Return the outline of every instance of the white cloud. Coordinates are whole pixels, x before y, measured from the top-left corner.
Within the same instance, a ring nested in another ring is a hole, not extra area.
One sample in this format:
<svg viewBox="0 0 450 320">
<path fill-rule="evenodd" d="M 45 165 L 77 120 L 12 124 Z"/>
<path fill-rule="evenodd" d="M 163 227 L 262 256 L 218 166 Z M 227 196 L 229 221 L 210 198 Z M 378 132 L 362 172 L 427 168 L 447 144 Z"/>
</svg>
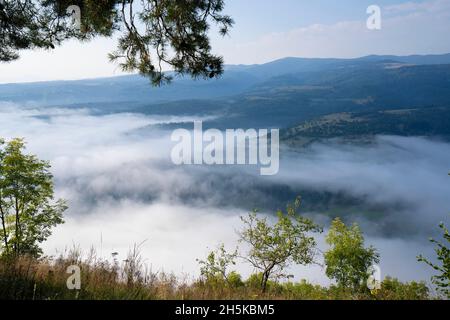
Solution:
<svg viewBox="0 0 450 320">
<path fill-rule="evenodd" d="M 345 21 L 329 25 L 323 24 L 315 24 L 307 27 L 295 29 L 285 32 L 269 34 L 247 43 L 235 43 L 232 38 L 223 40 L 215 44 L 217 52 L 225 52 L 226 63 L 241 63 L 245 64 L 262 63 L 289 56 L 314 58 L 321 57 L 350 58 L 373 54 L 391 54 L 398 55 L 444 53 L 450 52 L 450 44 L 448 32 L 450 28 L 450 0 L 432 0 L 421 3 L 410 2 L 394 6 L 382 7 L 382 30 L 368 30 L 366 26 L 366 17 L 365 12 L 361 12 L 361 20 Z"/>
</svg>

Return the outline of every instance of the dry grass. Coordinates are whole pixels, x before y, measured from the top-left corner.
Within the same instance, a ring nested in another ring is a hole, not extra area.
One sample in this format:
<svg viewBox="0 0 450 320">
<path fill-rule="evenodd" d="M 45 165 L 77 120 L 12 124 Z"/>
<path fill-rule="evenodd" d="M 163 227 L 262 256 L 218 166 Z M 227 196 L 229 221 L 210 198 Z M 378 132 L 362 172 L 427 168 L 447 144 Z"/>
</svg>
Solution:
<svg viewBox="0 0 450 320">
<path fill-rule="evenodd" d="M 162 272 L 153 272 L 143 264 L 136 246 L 129 254 L 125 261 L 119 262 L 114 257 L 109 261 L 98 258 L 93 249 L 83 259 L 81 252 L 75 249 L 65 253 L 54 259 L 50 258 L 35 259 L 27 257 L 23 257 L 13 260 L 4 258 L 0 259 L 0 299 L 39 300 L 70 300 L 74 299 L 105 300 L 244 300 L 260 299 L 289 300 L 295 299 L 314 300 L 339 299 L 429 299 L 429 289 L 422 283 L 402 283 L 393 279 L 388 279 L 383 282 L 381 291 L 370 293 L 355 293 L 333 286 L 327 288 L 310 284 L 304 280 L 298 283 L 278 283 L 270 282 L 267 293 L 262 294 L 259 289 L 257 276 L 253 276 L 242 282 L 239 277 L 230 283 L 217 279 L 207 281 L 199 280 L 191 280 Z M 81 268 L 81 290 L 69 290 L 66 283 L 69 276 L 66 269 L 73 264 Z"/>
</svg>

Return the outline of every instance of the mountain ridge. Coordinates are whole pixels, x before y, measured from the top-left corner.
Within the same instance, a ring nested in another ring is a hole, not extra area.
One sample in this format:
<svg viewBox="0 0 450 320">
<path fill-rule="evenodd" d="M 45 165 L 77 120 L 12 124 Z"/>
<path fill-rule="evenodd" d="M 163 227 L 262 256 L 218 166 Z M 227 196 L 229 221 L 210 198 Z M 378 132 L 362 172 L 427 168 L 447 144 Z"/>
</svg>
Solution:
<svg viewBox="0 0 450 320">
<path fill-rule="evenodd" d="M 316 58 L 294 57 L 290 56 L 258 64 L 235 64 L 225 65 L 225 71 L 239 71 L 271 66 L 295 62 L 307 62 L 311 63 L 318 62 L 340 62 L 363 61 L 371 61 L 369 62 L 388 60 L 396 60 L 397 62 L 410 63 L 413 61 L 417 64 L 450 64 L 450 53 L 445 53 L 443 54 L 427 54 L 419 55 L 419 54 L 400 56 L 394 55 L 370 55 L 353 58 Z M 128 74 L 124 75 L 110 76 L 68 80 L 58 80 L 38 81 L 22 82 L 0 83 L 0 86 L 36 84 L 49 84 L 66 83 L 89 82 L 112 80 L 129 80 L 138 78 L 147 82 L 147 80 L 138 74 Z"/>
</svg>

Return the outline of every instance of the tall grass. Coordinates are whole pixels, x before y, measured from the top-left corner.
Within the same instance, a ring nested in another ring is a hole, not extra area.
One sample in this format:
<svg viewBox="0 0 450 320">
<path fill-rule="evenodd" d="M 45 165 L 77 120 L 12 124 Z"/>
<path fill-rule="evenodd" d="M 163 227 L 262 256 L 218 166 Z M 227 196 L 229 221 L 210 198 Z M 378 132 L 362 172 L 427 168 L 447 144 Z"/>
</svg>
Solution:
<svg viewBox="0 0 450 320">
<path fill-rule="evenodd" d="M 244 281 L 236 274 L 227 281 L 220 279 L 197 279 L 191 280 L 162 272 L 154 272 L 143 263 L 138 248 L 134 247 L 129 253 L 126 260 L 119 262 L 114 256 L 110 260 L 98 258 L 94 250 L 89 251 L 84 258 L 80 250 L 74 249 L 67 251 L 56 258 L 40 258 L 22 257 L 13 259 L 0 258 L 0 299 L 31 300 L 71 300 L 75 299 L 92 300 L 201 300 L 205 299 L 214 300 L 271 299 L 279 300 L 302 299 L 306 300 L 351 299 L 388 299 L 392 300 L 403 299 L 431 299 L 429 290 L 425 284 L 416 282 L 402 283 L 395 279 L 388 278 L 383 281 L 381 289 L 375 292 L 356 293 L 335 286 L 325 287 L 311 284 L 306 281 L 283 283 L 270 282 L 266 293 L 262 294 L 259 288 L 259 282 L 258 275 L 254 275 Z M 68 266 L 77 265 L 81 270 L 81 290 L 69 290 L 66 283 L 69 276 L 67 272 Z"/>
</svg>

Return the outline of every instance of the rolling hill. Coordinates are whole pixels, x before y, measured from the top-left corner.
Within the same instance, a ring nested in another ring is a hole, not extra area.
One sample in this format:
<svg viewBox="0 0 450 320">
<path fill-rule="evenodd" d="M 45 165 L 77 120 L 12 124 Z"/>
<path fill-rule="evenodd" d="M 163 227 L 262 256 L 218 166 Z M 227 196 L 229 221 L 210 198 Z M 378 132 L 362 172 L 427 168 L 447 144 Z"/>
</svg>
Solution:
<svg viewBox="0 0 450 320">
<path fill-rule="evenodd" d="M 341 138 L 349 140 L 369 138 L 374 135 L 424 136 L 430 136 L 439 137 L 443 139 L 450 140 L 450 107 L 433 107 L 429 108 L 389 110 L 331 114 L 311 121 L 306 121 L 294 127 L 282 131 L 282 140 L 293 146 L 303 146 L 322 139 Z"/>
</svg>

